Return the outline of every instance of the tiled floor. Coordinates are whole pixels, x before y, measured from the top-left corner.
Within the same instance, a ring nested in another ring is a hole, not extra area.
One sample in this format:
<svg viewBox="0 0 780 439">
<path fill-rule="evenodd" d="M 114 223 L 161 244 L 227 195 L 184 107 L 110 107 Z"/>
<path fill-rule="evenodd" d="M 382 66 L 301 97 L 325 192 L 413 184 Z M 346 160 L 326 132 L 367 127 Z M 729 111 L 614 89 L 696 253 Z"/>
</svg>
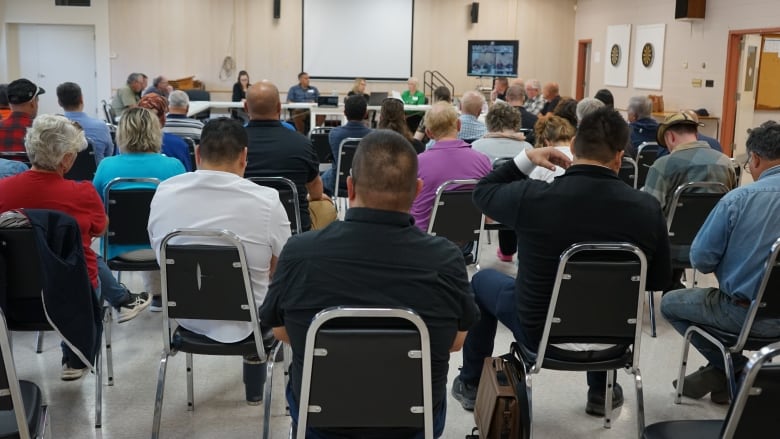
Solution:
<svg viewBox="0 0 780 439">
<path fill-rule="evenodd" d="M 113 327 L 115 386 L 103 386 L 103 428 L 94 429 L 94 376 L 90 375 L 75 382 L 64 382 L 59 379 L 60 350 L 58 338 L 52 333 L 46 334 L 43 354 L 34 353 L 34 333 L 18 333 L 13 336 L 15 360 L 20 378 L 32 380 L 40 385 L 50 406 L 51 428 L 49 438 L 144 438 L 150 436 L 160 355 L 162 347 L 161 314 L 146 311 L 134 320 Z M 262 406 L 247 406 L 244 400 L 240 358 L 195 356 L 195 412 L 186 411 L 185 355 L 177 355 L 169 361 L 161 434 L 165 438 L 259 438 L 262 431 Z M 587 388 L 584 373 L 544 371 L 533 377 L 534 397 L 534 433 L 537 438 L 628 438 L 636 437 L 635 396 L 629 375 L 619 371 L 618 380 L 624 387 L 625 403 L 610 430 L 603 429 L 601 419 L 588 416 L 584 411 Z M 674 405 L 671 381 L 675 378 L 681 349 L 681 337 L 660 318 L 657 338 L 651 338 L 647 319 L 641 347 L 641 366 L 644 383 L 644 399 L 646 423 L 674 419 L 723 418 L 727 408 L 712 404 L 707 398 L 697 401 L 685 399 L 682 405 Z M 444 438 L 463 438 L 475 424 L 472 413 L 464 411 L 450 396 Z M 271 428 L 273 438 L 286 438 L 290 419 L 284 415 L 281 367 L 275 375 Z M 499 262 L 495 257 L 495 234 L 492 245 L 483 245 L 482 268 L 492 267 L 511 273 L 515 264 Z M 512 338 L 503 326 L 499 331 L 496 354 L 504 353 Z M 450 363 L 450 382 L 457 373 L 462 353 L 454 353 Z M 135 292 L 141 287 L 140 277 L 127 273 L 123 278 Z M 692 351 L 690 365 L 693 371 L 702 363 L 702 357 Z M 700 277 L 702 285 L 713 285 L 713 276 Z"/>
</svg>

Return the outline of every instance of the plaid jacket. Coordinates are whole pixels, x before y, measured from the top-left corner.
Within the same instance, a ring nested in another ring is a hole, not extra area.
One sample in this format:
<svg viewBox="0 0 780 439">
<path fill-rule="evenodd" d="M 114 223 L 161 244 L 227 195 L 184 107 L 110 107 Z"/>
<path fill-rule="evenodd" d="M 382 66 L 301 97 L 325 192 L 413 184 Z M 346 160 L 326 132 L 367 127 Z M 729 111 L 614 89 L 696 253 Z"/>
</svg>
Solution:
<svg viewBox="0 0 780 439">
<path fill-rule="evenodd" d="M 679 146 L 670 155 L 658 158 L 648 171 L 645 185 L 642 190 L 649 193 L 658 199 L 665 213 L 668 213 L 668 204 L 678 186 L 690 182 L 721 182 L 730 190 L 736 186 L 736 178 L 734 169 L 731 161 L 726 155 L 714 150 L 705 141 L 696 141 Z"/>
<path fill-rule="evenodd" d="M 29 114 L 20 112 L 13 112 L 8 118 L 0 121 L 0 152 L 25 152 L 24 139 L 27 128 L 32 125 L 32 119 Z"/>
<path fill-rule="evenodd" d="M 539 115 L 541 111 L 545 104 L 544 98 L 540 94 L 535 98 L 529 98 L 525 100 L 524 106 L 528 112 L 534 115 Z M 534 128 L 532 127 L 525 127 L 528 128 Z"/>
</svg>

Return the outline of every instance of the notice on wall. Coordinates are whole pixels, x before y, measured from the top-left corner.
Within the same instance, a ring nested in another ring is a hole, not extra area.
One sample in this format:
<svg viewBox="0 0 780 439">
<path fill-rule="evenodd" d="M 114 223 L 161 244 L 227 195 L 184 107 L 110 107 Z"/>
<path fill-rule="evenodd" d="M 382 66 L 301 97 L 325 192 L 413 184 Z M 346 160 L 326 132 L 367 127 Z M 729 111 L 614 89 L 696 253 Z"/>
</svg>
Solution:
<svg viewBox="0 0 780 439">
<path fill-rule="evenodd" d="M 758 71 L 758 83 L 755 110 L 776 110 L 780 109 L 780 38 L 776 37 L 764 37 L 763 48 L 761 53 Z"/>
</svg>

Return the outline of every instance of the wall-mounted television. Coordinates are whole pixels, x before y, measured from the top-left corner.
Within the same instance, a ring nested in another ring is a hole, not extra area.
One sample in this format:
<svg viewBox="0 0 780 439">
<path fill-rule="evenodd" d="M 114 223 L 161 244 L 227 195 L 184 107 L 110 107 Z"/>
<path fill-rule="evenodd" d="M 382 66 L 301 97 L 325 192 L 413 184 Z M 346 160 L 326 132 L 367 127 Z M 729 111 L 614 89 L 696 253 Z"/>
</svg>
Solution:
<svg viewBox="0 0 780 439">
<path fill-rule="evenodd" d="M 518 45 L 518 40 L 468 40 L 468 60 L 467 75 L 481 77 L 517 77 Z"/>
</svg>

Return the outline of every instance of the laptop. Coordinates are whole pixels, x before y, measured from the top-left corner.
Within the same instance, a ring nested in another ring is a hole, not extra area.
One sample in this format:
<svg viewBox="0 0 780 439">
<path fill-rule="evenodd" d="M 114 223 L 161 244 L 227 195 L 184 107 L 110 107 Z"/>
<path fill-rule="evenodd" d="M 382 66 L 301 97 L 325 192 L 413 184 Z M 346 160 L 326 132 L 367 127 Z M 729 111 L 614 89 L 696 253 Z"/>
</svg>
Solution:
<svg viewBox="0 0 780 439">
<path fill-rule="evenodd" d="M 388 92 L 373 92 L 369 94 L 368 106 L 380 106 L 382 105 L 382 101 L 388 97 Z"/>
<path fill-rule="evenodd" d="M 318 107 L 338 107 L 339 103 L 339 100 L 338 96 L 328 95 L 330 96 L 319 96 L 317 99 L 317 103 Z"/>
</svg>

